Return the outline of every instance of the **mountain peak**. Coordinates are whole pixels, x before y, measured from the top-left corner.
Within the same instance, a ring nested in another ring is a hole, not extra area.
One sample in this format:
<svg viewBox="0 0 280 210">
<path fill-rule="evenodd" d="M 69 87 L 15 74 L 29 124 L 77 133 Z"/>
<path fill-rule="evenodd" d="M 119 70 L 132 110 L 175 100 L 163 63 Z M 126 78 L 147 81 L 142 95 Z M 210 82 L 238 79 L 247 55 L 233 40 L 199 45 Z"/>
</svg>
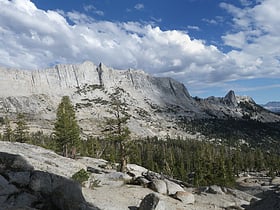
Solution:
<svg viewBox="0 0 280 210">
<path fill-rule="evenodd" d="M 224 98 L 224 100 L 226 103 L 228 105 L 236 107 L 238 104 L 235 93 L 233 90 L 230 90 L 226 95 Z"/>
</svg>

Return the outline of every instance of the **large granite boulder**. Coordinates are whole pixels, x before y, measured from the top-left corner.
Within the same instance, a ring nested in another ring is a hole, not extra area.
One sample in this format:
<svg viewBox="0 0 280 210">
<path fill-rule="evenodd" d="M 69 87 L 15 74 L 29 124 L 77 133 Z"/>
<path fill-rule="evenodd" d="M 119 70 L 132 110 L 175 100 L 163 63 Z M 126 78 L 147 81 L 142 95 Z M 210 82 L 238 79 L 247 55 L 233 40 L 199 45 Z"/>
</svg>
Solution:
<svg viewBox="0 0 280 210">
<path fill-rule="evenodd" d="M 74 181 L 61 176 L 42 171 L 34 170 L 32 166 L 23 158 L 21 156 L 0 152 L 0 209 L 27 210 L 33 209 L 56 210 L 97 210 L 97 208 L 91 206 L 85 201 L 79 184 Z"/>
<path fill-rule="evenodd" d="M 164 203 L 161 200 L 160 202 L 160 198 L 156 195 L 157 194 L 151 193 L 147 195 L 146 195 L 143 200 L 142 200 L 138 209 L 139 210 L 166 210 Z"/>
<path fill-rule="evenodd" d="M 179 200 L 185 204 L 194 204 L 195 200 L 195 198 L 193 194 L 189 192 L 183 191 L 179 191 L 175 193 L 174 197 Z"/>
<path fill-rule="evenodd" d="M 179 191 L 185 191 L 181 186 L 173 182 L 166 179 L 165 181 L 167 189 L 167 193 L 168 195 L 172 195 Z"/>
<path fill-rule="evenodd" d="M 150 184 L 150 188 L 156 192 L 163 194 L 167 194 L 167 189 L 166 182 L 164 180 L 158 179 L 153 180 Z"/>
</svg>

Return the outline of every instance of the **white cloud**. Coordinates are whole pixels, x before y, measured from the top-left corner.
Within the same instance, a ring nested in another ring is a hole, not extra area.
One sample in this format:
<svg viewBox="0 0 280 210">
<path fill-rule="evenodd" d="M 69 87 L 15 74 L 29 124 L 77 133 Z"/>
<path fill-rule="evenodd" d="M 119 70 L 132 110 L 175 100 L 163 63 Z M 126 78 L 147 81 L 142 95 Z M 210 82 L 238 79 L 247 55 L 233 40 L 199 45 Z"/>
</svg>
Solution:
<svg viewBox="0 0 280 210">
<path fill-rule="evenodd" d="M 217 16 L 212 19 L 203 18 L 202 21 L 203 21 L 211 25 L 216 25 L 224 23 L 224 18 L 221 16 Z"/>
<path fill-rule="evenodd" d="M 170 76 L 183 82 L 194 90 L 198 90 L 210 86 L 224 84 L 228 81 L 265 76 L 280 77 L 279 66 L 280 42 L 278 36 L 280 32 L 279 16 L 277 11 L 280 11 L 280 0 L 266 0 L 257 5 L 250 8 L 241 9 L 225 3 L 220 6 L 232 14 L 233 30 L 223 36 L 224 43 L 239 49 L 224 53 L 213 45 L 207 45 L 205 41 L 191 38 L 186 32 L 177 30 L 164 30 L 153 25 L 136 22 L 121 22 L 97 21 L 86 15 L 75 11 L 66 13 L 62 11 L 41 10 L 28 0 L 16 0 L 10 1 L 0 0 L 0 65 L 30 69 L 45 68 L 56 63 L 79 63 L 85 60 L 90 60 L 96 63 L 102 62 L 109 66 L 124 69 L 130 68 L 141 69 L 158 76 Z"/>
<path fill-rule="evenodd" d="M 241 32 L 238 32 L 234 34 L 229 34 L 225 36 L 222 36 L 222 38 L 226 44 L 232 47 L 241 49 L 244 45 L 246 40 L 245 41 L 246 37 L 247 36 L 243 33 L 245 32 L 240 31 Z"/>
<path fill-rule="evenodd" d="M 225 44 L 231 46 L 240 48 L 239 51 L 233 51 L 228 54 L 237 62 L 241 75 L 245 70 L 248 75 L 256 77 L 265 76 L 263 77 L 274 76 L 280 77 L 279 70 L 280 65 L 279 60 L 277 57 L 280 53 L 280 42 L 279 38 L 280 28 L 280 0 L 263 0 L 254 6 L 241 9 L 228 4 L 222 4 L 220 5 L 233 15 L 233 21 L 234 31 L 227 34 L 223 37 Z"/>
<path fill-rule="evenodd" d="M 85 5 L 84 8 L 85 11 L 88 12 L 94 12 L 92 13 L 96 14 L 100 16 L 104 16 L 104 12 L 100 10 L 98 10 L 95 6 L 91 5 Z"/>
<path fill-rule="evenodd" d="M 252 5 L 252 1 L 250 0 L 240 0 L 241 5 L 246 6 L 248 6 Z"/>
<path fill-rule="evenodd" d="M 134 7 L 136 10 L 140 10 L 144 9 L 144 4 L 139 3 L 134 6 Z"/>
<path fill-rule="evenodd" d="M 162 22 L 162 18 L 157 18 L 152 16 L 151 19 L 152 20 L 158 23 Z"/>
<path fill-rule="evenodd" d="M 197 26 L 192 26 L 190 25 L 186 27 L 189 29 L 199 31 L 201 29 Z"/>
</svg>

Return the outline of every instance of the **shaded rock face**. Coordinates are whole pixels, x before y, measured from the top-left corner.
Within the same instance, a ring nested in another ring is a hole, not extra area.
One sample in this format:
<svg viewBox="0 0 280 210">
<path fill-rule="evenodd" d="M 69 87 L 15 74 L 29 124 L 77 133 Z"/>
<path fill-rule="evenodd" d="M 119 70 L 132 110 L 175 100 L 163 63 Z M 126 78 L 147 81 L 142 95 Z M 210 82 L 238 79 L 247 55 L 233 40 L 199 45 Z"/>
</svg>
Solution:
<svg viewBox="0 0 280 210">
<path fill-rule="evenodd" d="M 280 196 L 279 192 L 271 192 L 268 196 L 261 200 L 255 202 L 249 206 L 244 209 L 248 210 L 276 210 L 280 209 Z"/>
<path fill-rule="evenodd" d="M 224 100 L 227 105 L 235 107 L 239 105 L 238 104 L 235 94 L 233 90 L 230 90 L 224 98 Z"/>
<path fill-rule="evenodd" d="M 21 156 L 0 152 L 0 164 L 1 168 L 0 173 L 0 209 L 33 209 L 56 210 L 90 210 L 98 209 L 88 205 L 83 196 L 79 184 L 60 176 L 41 171 L 37 171 L 28 163 Z"/>
<path fill-rule="evenodd" d="M 23 171 L 31 171 L 34 169 L 24 158 L 19 155 L 12 154 L 1 152 L 0 153 L 0 173 L 4 173 L 8 171 L 14 171 L 12 172 Z"/>
<path fill-rule="evenodd" d="M 151 194 L 146 195 L 142 201 L 141 202 L 139 208 L 139 210 L 153 210 L 160 209 L 156 207 L 158 206 L 160 200 L 158 196 L 157 196 L 153 193 L 149 193 Z"/>
</svg>

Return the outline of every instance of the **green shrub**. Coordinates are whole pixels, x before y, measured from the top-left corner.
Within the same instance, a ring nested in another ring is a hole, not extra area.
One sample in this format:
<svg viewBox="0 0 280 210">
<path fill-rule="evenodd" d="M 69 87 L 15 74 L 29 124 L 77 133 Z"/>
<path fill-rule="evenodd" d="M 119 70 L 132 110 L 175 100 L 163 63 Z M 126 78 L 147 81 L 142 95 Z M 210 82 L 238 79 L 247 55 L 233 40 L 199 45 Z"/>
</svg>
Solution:
<svg viewBox="0 0 280 210">
<path fill-rule="evenodd" d="M 87 172 L 83 169 L 81 169 L 72 176 L 72 179 L 80 183 L 81 184 L 89 179 L 89 175 L 88 172 Z"/>
</svg>

